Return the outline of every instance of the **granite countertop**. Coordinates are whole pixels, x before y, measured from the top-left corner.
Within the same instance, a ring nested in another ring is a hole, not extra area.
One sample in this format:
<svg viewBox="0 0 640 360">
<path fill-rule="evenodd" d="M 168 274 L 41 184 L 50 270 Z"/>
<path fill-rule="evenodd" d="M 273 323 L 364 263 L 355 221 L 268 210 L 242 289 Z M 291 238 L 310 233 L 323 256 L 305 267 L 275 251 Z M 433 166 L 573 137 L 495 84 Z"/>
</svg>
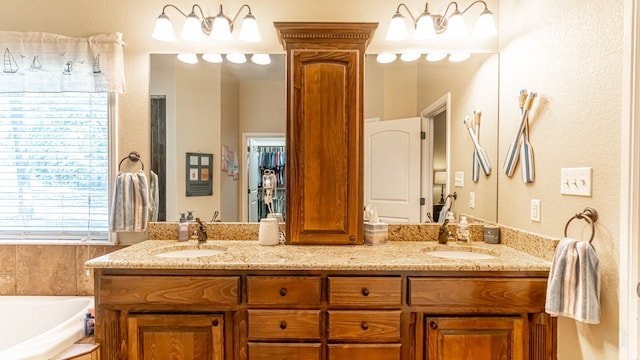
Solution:
<svg viewBox="0 0 640 360">
<path fill-rule="evenodd" d="M 177 250 L 198 249 L 197 241 L 179 242 L 172 240 L 148 240 L 90 260 L 85 265 L 90 268 L 129 269 L 203 269 L 226 270 L 378 270 L 397 271 L 548 271 L 551 263 L 505 245 L 476 242 L 470 245 L 453 243 L 441 245 L 433 241 L 418 242 L 412 241 L 390 241 L 384 244 L 372 246 L 363 245 L 355 246 L 290 245 L 260 246 L 256 240 L 210 240 L 199 248 L 203 249 L 220 250 L 215 255 L 187 258 L 173 258 L 156 256 L 159 254 Z M 431 251 L 461 251 L 492 255 L 494 258 L 473 260 L 440 258 L 427 253 Z"/>
</svg>

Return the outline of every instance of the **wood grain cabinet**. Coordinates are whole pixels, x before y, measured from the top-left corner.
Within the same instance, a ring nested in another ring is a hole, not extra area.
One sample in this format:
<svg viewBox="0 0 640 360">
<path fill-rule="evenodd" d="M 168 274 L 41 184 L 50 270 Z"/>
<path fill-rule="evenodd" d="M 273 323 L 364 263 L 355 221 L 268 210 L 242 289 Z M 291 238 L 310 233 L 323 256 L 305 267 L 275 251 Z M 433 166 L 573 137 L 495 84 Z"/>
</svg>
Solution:
<svg viewBox="0 0 640 360">
<path fill-rule="evenodd" d="M 287 222 L 287 242 L 291 244 L 363 244 L 363 238 L 363 96 L 364 58 L 365 50 L 378 23 L 291 23 L 275 22 L 275 26 L 287 56 L 287 129 L 286 133 L 287 163 Z"/>
<path fill-rule="evenodd" d="M 100 345 L 101 358 L 119 360 L 166 359 L 223 360 L 350 360 L 354 359 L 381 360 L 456 360 L 460 359 L 501 360 L 554 360 L 556 355 L 556 320 L 544 313 L 544 307 L 547 272 L 441 272 L 435 271 L 321 270 L 315 271 L 233 270 L 96 269 L 96 340 Z"/>
</svg>

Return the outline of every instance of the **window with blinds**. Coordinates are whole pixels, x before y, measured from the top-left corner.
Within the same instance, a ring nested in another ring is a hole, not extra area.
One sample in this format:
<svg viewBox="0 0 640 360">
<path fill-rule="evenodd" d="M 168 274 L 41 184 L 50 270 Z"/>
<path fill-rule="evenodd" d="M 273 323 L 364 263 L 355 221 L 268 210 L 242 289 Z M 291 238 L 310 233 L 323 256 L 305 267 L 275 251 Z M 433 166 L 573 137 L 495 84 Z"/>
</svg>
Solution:
<svg viewBox="0 0 640 360">
<path fill-rule="evenodd" d="M 108 93 L 72 93 L 0 93 L 0 240 L 108 240 L 109 168 L 109 114 L 110 102 Z"/>
</svg>

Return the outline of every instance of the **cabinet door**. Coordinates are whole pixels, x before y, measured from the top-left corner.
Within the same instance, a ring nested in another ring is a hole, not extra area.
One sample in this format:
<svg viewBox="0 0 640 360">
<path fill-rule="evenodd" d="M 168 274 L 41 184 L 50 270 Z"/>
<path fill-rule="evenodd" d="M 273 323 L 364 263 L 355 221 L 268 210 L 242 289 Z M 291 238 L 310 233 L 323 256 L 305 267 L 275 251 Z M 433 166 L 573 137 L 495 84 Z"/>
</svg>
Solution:
<svg viewBox="0 0 640 360">
<path fill-rule="evenodd" d="M 158 360 L 166 359 L 197 360 L 223 360 L 224 353 L 223 328 L 223 316 L 218 314 L 182 315 L 156 314 L 133 314 L 128 317 L 129 360 L 145 360 L 149 359 Z"/>
<path fill-rule="evenodd" d="M 518 317 L 425 317 L 427 360 L 520 360 L 524 358 L 523 339 L 523 320 Z"/>
</svg>

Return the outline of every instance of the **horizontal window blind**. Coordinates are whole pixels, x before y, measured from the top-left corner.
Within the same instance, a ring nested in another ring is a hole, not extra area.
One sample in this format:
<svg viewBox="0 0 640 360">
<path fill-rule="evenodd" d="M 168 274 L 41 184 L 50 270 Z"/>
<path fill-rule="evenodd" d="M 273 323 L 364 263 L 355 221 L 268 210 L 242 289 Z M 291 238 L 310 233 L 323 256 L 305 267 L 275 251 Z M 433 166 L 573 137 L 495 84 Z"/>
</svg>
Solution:
<svg viewBox="0 0 640 360">
<path fill-rule="evenodd" d="M 21 240 L 108 240 L 109 132 L 109 93 L 67 93 L 0 93 L 0 239 Z"/>
</svg>

